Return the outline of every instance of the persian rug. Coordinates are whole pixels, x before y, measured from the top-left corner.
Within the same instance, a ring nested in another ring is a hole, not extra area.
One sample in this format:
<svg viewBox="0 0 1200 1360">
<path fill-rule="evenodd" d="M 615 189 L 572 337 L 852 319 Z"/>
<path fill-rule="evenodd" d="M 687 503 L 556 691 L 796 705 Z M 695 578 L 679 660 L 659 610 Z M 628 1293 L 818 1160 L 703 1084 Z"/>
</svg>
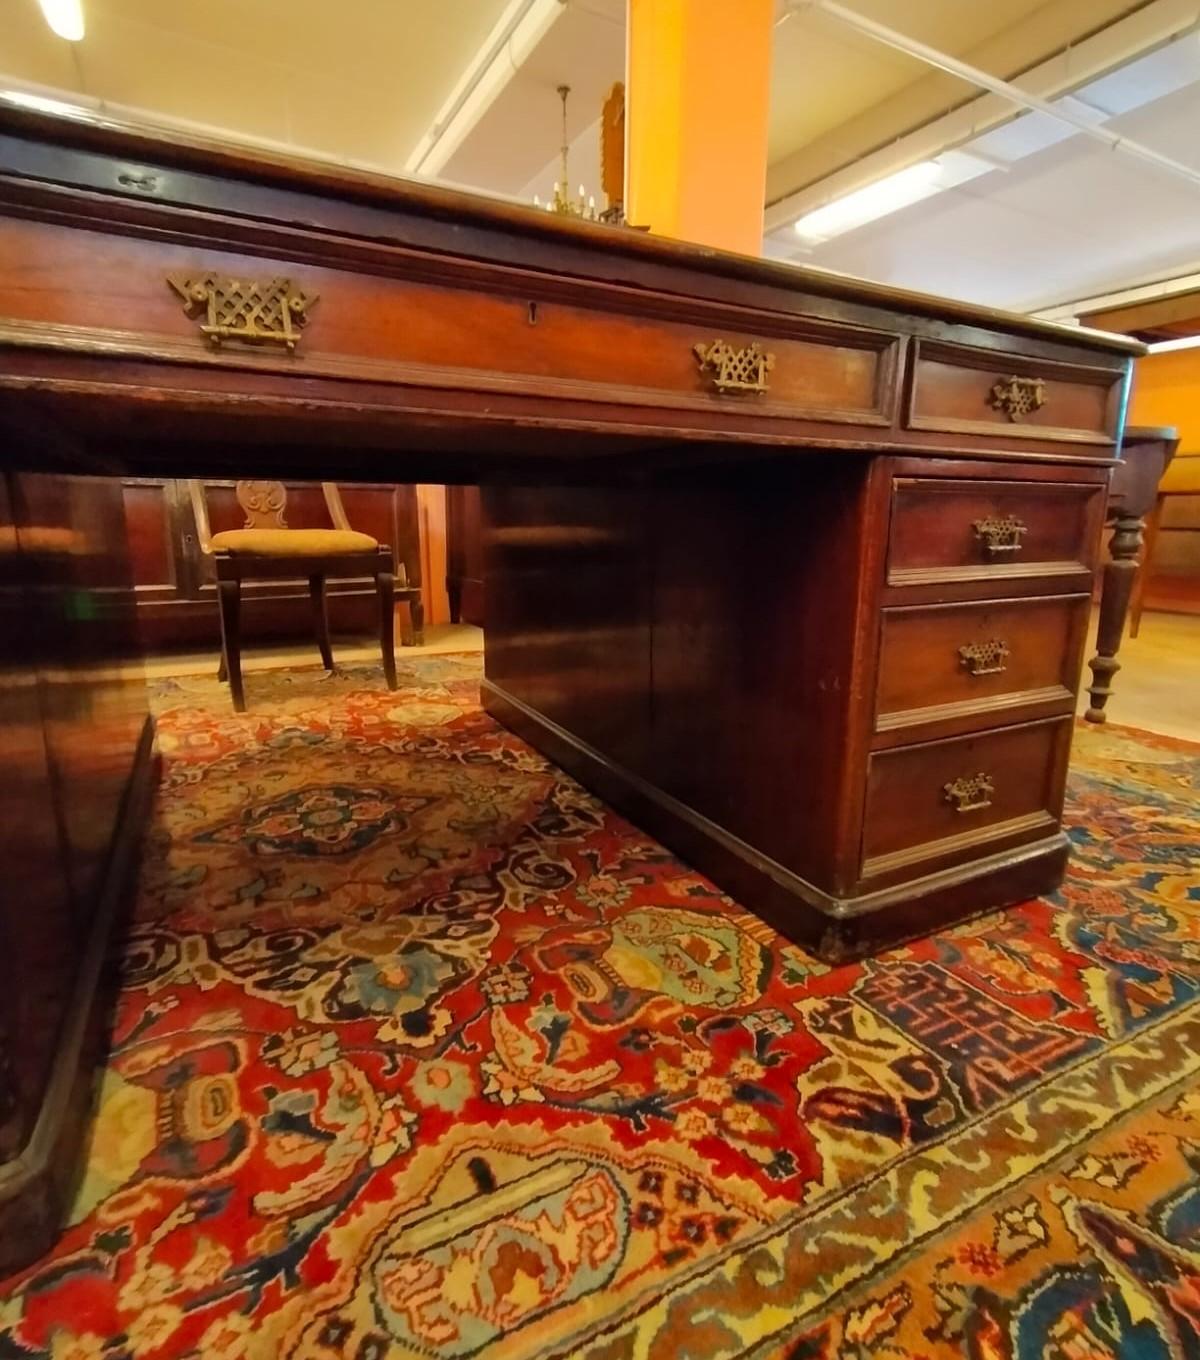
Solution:
<svg viewBox="0 0 1200 1360">
<path fill-rule="evenodd" d="M 69 1227 L 53 1254 L 0 1287 L 0 1356 L 62 1360 L 174 1357 L 328 1360 L 588 1357 L 592 1360 L 1012 1357 L 1063 1360 L 1200 1356 L 1200 747 L 1113 727 L 1077 731 L 1069 817 L 1076 851 L 1063 893 L 836 969 L 791 946 L 481 713 L 477 657 L 449 656 L 402 664 L 400 693 L 388 693 L 373 669 L 250 676 L 250 713 L 236 716 L 215 680 L 167 681 L 156 692 L 165 765 L 87 1166 Z"/>
</svg>

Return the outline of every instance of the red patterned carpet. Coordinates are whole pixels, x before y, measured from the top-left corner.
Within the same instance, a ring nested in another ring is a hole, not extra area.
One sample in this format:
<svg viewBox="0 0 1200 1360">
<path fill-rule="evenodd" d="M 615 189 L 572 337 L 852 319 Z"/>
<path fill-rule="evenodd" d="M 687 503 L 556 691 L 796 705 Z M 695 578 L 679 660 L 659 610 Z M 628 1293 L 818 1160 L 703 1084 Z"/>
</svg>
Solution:
<svg viewBox="0 0 1200 1360">
<path fill-rule="evenodd" d="M 438 657 L 401 666 L 402 693 L 388 694 L 373 670 L 249 677 L 250 714 L 235 717 L 215 680 L 169 683 L 158 690 L 165 767 L 89 1165 L 69 1230 L 53 1255 L 0 1288 L 0 1357 L 364 1360 L 459 1357 L 717 1360 L 722 1357 L 1012 1357 L 1064 1360 L 1200 1357 L 1200 748 L 1119 729 L 1079 731 L 1070 803 L 1077 851 L 1065 893 L 856 964 L 829 970 L 780 939 L 490 721 L 477 707 L 477 657 Z"/>
</svg>

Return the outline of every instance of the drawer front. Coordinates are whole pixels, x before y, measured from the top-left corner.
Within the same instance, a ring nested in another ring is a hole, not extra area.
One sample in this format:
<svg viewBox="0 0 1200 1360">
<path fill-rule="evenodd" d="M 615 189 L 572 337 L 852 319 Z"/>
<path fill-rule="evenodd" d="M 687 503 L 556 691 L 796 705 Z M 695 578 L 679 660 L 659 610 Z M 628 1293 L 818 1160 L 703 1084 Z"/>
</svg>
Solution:
<svg viewBox="0 0 1200 1360">
<path fill-rule="evenodd" d="M 913 347 L 906 418 L 909 428 L 964 433 L 1004 434 L 1016 438 L 1111 446 L 1115 440 L 1126 380 L 1124 368 L 1079 366 L 919 340 Z"/>
<path fill-rule="evenodd" d="M 863 847 L 863 877 L 874 877 L 936 859 L 945 862 L 991 853 L 998 839 L 1035 839 L 1053 831 L 1060 816 L 1072 718 L 1067 716 L 953 739 L 873 753 L 869 764 Z"/>
<path fill-rule="evenodd" d="M 1057 703 L 1067 708 L 1073 704 L 1091 597 L 1079 594 L 885 609 L 882 614 L 875 731 L 882 732 L 941 721 L 964 720 L 973 726 L 988 726 L 1019 713 L 1021 706 Z"/>
<path fill-rule="evenodd" d="M 1091 573 L 1094 566 L 1104 506 L 1104 486 L 1075 483 L 899 478 L 894 481 L 887 584 L 898 585 Z"/>
<path fill-rule="evenodd" d="M 743 308 L 573 283 L 459 262 L 454 266 L 400 256 L 386 260 L 375 275 L 153 241 L 107 236 L 44 223 L 7 222 L 0 236 L 0 319 L 80 328 L 82 339 L 112 340 L 117 325 L 127 352 L 142 340 L 146 355 L 280 369 L 292 374 L 455 389 L 691 411 L 711 421 L 737 411 L 749 417 L 813 418 L 878 426 L 890 425 L 895 415 L 898 338 L 892 333 L 818 320 L 777 321 L 774 332 Z M 201 334 L 206 305 L 193 303 L 189 317 L 179 286 L 211 277 L 226 293 L 228 279 L 261 283 L 283 276 L 311 302 L 292 350 L 262 343 L 252 349 L 226 338 L 218 349 Z"/>
</svg>

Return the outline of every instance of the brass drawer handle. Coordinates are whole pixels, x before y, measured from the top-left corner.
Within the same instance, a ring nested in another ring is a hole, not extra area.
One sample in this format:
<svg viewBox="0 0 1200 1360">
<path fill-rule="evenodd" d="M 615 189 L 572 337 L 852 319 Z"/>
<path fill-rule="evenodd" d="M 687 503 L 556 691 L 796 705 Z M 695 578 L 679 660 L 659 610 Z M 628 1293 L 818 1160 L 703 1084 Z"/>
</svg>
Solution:
<svg viewBox="0 0 1200 1360">
<path fill-rule="evenodd" d="M 767 376 L 775 364 L 775 354 L 765 351 L 757 341 L 739 349 L 722 339 L 714 339 L 710 344 L 694 344 L 693 351 L 702 373 L 709 375 L 713 386 L 721 393 L 765 393 L 768 388 Z"/>
<path fill-rule="evenodd" d="M 988 555 L 1019 552 L 1022 548 L 1021 537 L 1027 530 L 1025 523 L 1018 518 L 1012 515 L 1004 517 L 989 517 L 974 521 L 973 527 L 976 536 L 982 543 Z"/>
<path fill-rule="evenodd" d="M 962 777 L 944 785 L 943 792 L 944 800 L 952 804 L 956 812 L 962 814 L 984 809 L 990 807 L 994 786 L 992 778 L 988 774 L 980 773 L 970 777 Z"/>
<path fill-rule="evenodd" d="M 1045 405 L 1047 400 L 1044 379 L 1011 375 L 997 380 L 992 387 L 989 400 L 992 407 L 1005 413 L 1011 422 L 1019 422 Z"/>
<path fill-rule="evenodd" d="M 972 676 L 978 676 L 1003 673 L 1006 668 L 1005 662 L 1009 654 L 1009 647 L 1003 640 L 993 639 L 986 642 L 966 644 L 958 648 L 961 663 Z"/>
</svg>

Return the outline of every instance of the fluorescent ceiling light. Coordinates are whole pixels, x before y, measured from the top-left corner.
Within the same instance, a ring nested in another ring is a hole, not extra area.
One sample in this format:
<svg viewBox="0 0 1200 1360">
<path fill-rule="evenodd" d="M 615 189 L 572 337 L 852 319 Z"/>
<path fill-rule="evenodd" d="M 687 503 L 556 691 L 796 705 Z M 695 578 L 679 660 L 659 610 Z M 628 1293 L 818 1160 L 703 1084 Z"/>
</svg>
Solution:
<svg viewBox="0 0 1200 1360">
<path fill-rule="evenodd" d="M 941 181 L 942 168 L 936 160 L 917 163 L 835 200 L 802 216 L 795 224 L 795 232 L 806 241 L 815 244 L 856 228 L 921 200 L 943 188 Z"/>
<path fill-rule="evenodd" d="M 84 18 L 81 0 L 39 0 L 40 7 L 48 25 L 57 36 L 69 41 L 80 41 L 84 36 Z"/>
</svg>

